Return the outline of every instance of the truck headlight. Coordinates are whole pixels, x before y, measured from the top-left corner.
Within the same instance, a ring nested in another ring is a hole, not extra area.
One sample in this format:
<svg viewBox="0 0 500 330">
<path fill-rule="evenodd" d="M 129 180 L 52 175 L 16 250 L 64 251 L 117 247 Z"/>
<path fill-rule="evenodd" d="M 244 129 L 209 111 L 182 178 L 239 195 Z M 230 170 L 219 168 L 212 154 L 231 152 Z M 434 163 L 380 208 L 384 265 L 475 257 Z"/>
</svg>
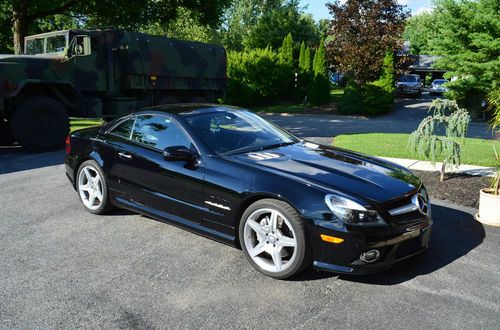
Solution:
<svg viewBox="0 0 500 330">
<path fill-rule="evenodd" d="M 386 224 L 377 211 L 367 209 L 358 203 L 345 197 L 333 194 L 329 194 L 325 196 L 325 201 L 328 207 L 335 216 L 346 224 L 351 225 L 382 225 Z"/>
</svg>

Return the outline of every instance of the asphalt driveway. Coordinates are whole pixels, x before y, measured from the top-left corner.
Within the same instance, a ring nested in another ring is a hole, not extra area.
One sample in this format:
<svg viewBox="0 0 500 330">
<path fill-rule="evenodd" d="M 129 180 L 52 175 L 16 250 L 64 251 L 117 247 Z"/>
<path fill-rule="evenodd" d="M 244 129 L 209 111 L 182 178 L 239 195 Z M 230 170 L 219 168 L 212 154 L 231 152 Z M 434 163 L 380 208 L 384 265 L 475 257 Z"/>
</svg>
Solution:
<svg viewBox="0 0 500 330">
<path fill-rule="evenodd" d="M 84 211 L 64 174 L 61 152 L 37 155 L 27 154 L 18 149 L 0 149 L 0 169 L 8 167 L 0 177 L 0 328 L 194 328 L 415 328 L 469 328 L 500 329 L 500 229 L 484 226 L 473 220 L 471 209 L 459 209 L 438 201 L 433 204 L 434 228 L 430 248 L 425 254 L 401 263 L 389 271 L 376 275 L 361 277 L 348 277 L 310 271 L 290 281 L 276 281 L 261 275 L 247 263 L 241 251 L 182 230 L 170 225 L 128 212 L 119 211 L 106 216 L 94 216 Z"/>
<path fill-rule="evenodd" d="M 364 117 L 353 116 L 294 114 L 290 115 L 282 114 L 264 114 L 263 117 L 287 129 L 298 136 L 303 137 L 330 137 L 342 134 L 365 133 L 410 133 L 416 129 L 423 118 L 428 117 L 428 110 L 433 98 L 428 93 L 424 93 L 422 98 L 395 99 L 394 109 L 391 113 L 381 116 L 368 118 Z M 467 136 L 477 138 L 492 139 L 492 134 L 485 122 L 470 122 Z"/>
</svg>

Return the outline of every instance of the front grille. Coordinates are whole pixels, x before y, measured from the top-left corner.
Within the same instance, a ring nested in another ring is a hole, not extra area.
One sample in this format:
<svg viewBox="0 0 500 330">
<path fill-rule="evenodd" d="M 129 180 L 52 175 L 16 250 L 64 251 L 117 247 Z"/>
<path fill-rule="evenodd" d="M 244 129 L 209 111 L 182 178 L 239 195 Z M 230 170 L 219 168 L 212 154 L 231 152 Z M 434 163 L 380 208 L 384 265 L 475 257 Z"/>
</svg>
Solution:
<svg viewBox="0 0 500 330">
<path fill-rule="evenodd" d="M 428 195 L 424 188 L 422 187 L 419 192 L 411 196 L 406 197 L 394 202 L 389 205 L 389 213 L 395 222 L 399 224 L 406 224 L 420 221 L 430 216 L 430 203 Z"/>
</svg>

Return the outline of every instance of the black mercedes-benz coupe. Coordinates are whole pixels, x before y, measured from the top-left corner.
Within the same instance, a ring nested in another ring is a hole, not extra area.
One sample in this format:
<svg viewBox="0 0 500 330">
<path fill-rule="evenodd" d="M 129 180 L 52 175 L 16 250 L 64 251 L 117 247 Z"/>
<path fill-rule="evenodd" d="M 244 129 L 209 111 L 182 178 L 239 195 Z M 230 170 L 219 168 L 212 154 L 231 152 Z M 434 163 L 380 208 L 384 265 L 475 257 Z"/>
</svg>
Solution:
<svg viewBox="0 0 500 330">
<path fill-rule="evenodd" d="M 302 140 L 246 110 L 222 105 L 186 104 L 147 108 L 119 118 L 103 126 L 77 131 L 68 137 L 66 145 L 66 173 L 87 211 L 96 214 L 105 213 L 113 207 L 126 208 L 241 248 L 251 264 L 262 273 L 275 278 L 284 279 L 298 273 L 312 264 L 316 269 L 348 274 L 363 274 L 386 269 L 396 262 L 412 256 L 427 248 L 432 225 L 429 196 L 418 177 L 403 167 L 377 158 L 330 146 L 324 146 Z"/>
</svg>

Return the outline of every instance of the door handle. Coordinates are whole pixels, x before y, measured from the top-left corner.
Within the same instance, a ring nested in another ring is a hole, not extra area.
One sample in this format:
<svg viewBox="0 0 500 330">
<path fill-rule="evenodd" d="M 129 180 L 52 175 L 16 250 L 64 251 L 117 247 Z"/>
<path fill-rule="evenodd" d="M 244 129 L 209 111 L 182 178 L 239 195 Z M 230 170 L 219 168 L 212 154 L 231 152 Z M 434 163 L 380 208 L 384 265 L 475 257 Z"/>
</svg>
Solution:
<svg viewBox="0 0 500 330">
<path fill-rule="evenodd" d="M 118 155 L 120 158 L 128 160 L 132 159 L 132 156 L 130 154 L 122 153 L 124 152 L 119 152 Z"/>
</svg>

